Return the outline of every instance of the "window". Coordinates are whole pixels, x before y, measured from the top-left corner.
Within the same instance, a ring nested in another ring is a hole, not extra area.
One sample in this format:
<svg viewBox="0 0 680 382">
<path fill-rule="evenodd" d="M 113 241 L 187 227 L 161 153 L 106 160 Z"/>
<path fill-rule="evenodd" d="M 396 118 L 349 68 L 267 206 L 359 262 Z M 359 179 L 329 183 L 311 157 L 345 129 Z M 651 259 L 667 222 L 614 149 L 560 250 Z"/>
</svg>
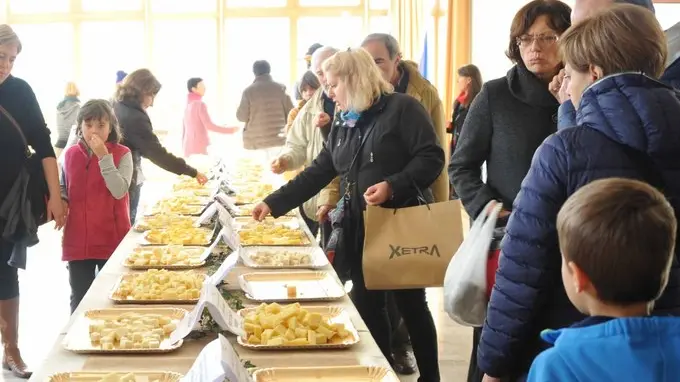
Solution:
<svg viewBox="0 0 680 382">
<path fill-rule="evenodd" d="M 19 55 L 13 70 L 13 74 L 26 80 L 34 90 L 43 110 L 46 115 L 53 114 L 52 110 L 58 101 L 62 99 L 66 82 L 74 80 L 73 61 L 73 51 L 71 41 L 73 41 L 73 28 L 70 24 L 62 23 L 54 24 L 16 24 L 12 26 L 22 41 L 22 51 Z M 50 72 L 45 71 L 39 64 L 50 61 Z M 46 118 L 49 125 L 54 121 Z"/>
<path fill-rule="evenodd" d="M 392 22 L 390 16 L 372 16 L 369 20 L 369 33 L 386 33 L 391 34 L 392 30 Z"/>
<path fill-rule="evenodd" d="M 146 66 L 145 58 L 144 27 L 143 22 L 131 21 L 123 21 L 121 22 L 83 22 L 81 26 L 80 40 L 81 44 L 81 93 L 85 99 L 96 98 L 109 99 L 113 95 L 115 88 L 115 75 L 118 70 L 129 72 Z"/>
<path fill-rule="evenodd" d="M 677 23 L 680 18 L 680 4 L 674 3 L 676 4 L 670 3 L 666 4 L 654 4 L 657 19 L 664 30 L 668 29 Z"/>
<path fill-rule="evenodd" d="M 236 117 L 236 110 L 240 102 L 243 90 L 253 82 L 252 65 L 255 60 L 266 60 L 271 64 L 273 80 L 285 84 L 290 94 L 292 87 L 288 84 L 291 71 L 289 45 L 290 26 L 288 18 L 271 18 L 230 18 L 225 21 L 225 72 L 226 100 L 226 122 L 233 124 L 237 122 Z"/>
<path fill-rule="evenodd" d="M 11 13 L 33 14 L 38 13 L 69 12 L 70 7 L 70 0 L 9 0 L 9 9 Z"/>
<path fill-rule="evenodd" d="M 283 7 L 287 5 L 287 0 L 226 0 L 226 6 L 229 8 L 244 8 L 242 7 L 250 8 L 259 7 L 263 8 L 272 7 Z"/>
<path fill-rule="evenodd" d="M 299 4 L 302 6 L 309 7 L 337 6 L 357 6 L 361 4 L 361 0 L 299 0 Z"/>
<path fill-rule="evenodd" d="M 367 0 L 365 1 L 370 1 L 370 9 L 375 10 L 389 10 L 391 5 L 391 0 Z"/>
<path fill-rule="evenodd" d="M 474 0 L 472 4 L 471 36 L 472 62 L 479 67 L 483 80 L 491 80 L 505 75 L 512 63 L 505 55 L 509 41 L 509 33 L 512 19 L 522 5 L 515 1 Z M 488 12 L 491 8 L 495 12 Z"/>
<path fill-rule="evenodd" d="M 312 44 L 317 42 L 334 47 L 341 50 L 350 47 L 355 47 L 359 45 L 364 37 L 362 21 L 362 17 L 348 16 L 343 16 L 339 17 L 304 17 L 299 19 L 298 24 L 298 46 L 301 50 L 305 50 Z M 300 62 L 298 68 L 296 77 L 301 76 L 307 68 L 304 62 Z"/>
<path fill-rule="evenodd" d="M 189 1 L 185 0 L 151 0 L 151 8 L 153 12 L 160 13 L 179 13 L 202 12 L 214 12 L 216 9 L 216 0 L 193 0 Z"/>
<path fill-rule="evenodd" d="M 87 12 L 88 11 L 107 12 L 114 11 L 134 11 L 142 9 L 142 0 L 81 0 L 82 4 L 82 9 Z"/>
<path fill-rule="evenodd" d="M 51 24 L 16 24 L 12 26 L 22 41 L 22 51 L 19 55 L 13 70 L 13 74 L 27 81 L 35 93 L 49 127 L 54 131 L 56 120 L 56 104 L 63 99 L 66 83 L 75 79 L 73 60 L 73 45 L 74 33 L 72 25 L 64 23 L 55 23 Z M 44 63 L 49 63 L 49 70 L 45 70 Z M 56 132 L 52 138 L 56 139 Z"/>
<path fill-rule="evenodd" d="M 154 38 L 153 51 L 153 71 L 163 86 L 162 90 L 152 109 L 153 115 L 159 117 L 155 120 L 164 120 L 163 125 L 168 130 L 180 131 L 188 91 L 186 86 L 188 78 L 199 77 L 203 79 L 207 88 L 205 100 L 208 105 L 211 117 L 218 123 L 218 112 L 222 110 L 217 103 L 218 88 L 217 77 L 217 47 L 216 24 L 213 19 L 199 19 L 197 20 L 177 21 L 173 20 L 155 21 L 153 25 Z M 198 40 L 195 36 L 202 36 Z"/>
</svg>

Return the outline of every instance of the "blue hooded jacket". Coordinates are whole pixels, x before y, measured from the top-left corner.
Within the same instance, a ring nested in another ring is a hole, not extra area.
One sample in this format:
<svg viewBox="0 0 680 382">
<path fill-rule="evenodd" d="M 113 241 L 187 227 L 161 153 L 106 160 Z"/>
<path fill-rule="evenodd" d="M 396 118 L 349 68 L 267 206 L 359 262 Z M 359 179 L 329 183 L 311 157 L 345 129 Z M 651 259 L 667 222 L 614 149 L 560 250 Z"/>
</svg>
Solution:
<svg viewBox="0 0 680 382">
<path fill-rule="evenodd" d="M 583 94 L 577 116 L 577 126 L 559 130 L 545 140 L 535 153 L 531 167 L 523 182 L 506 229 L 498 270 L 478 351 L 478 363 L 481 370 L 493 377 L 519 376 L 526 373 L 532 360 L 545 346 L 539 340 L 539 331 L 548 328 L 564 328 L 583 318 L 568 300 L 561 281 L 561 260 L 556 229 L 557 213 L 567 198 L 581 187 L 597 179 L 617 177 L 645 180 L 641 165 L 628 156 L 625 146 L 647 154 L 663 177 L 665 194 L 680 217 L 680 103 L 673 89 L 653 79 L 637 73 L 625 73 L 606 77 L 591 85 Z M 666 290 L 656 305 L 657 313 L 680 314 L 680 270 L 677 258 L 680 246 L 676 246 L 676 253 Z"/>
<path fill-rule="evenodd" d="M 571 100 L 566 100 L 558 109 L 558 129 L 573 126 L 576 124 L 576 111 Z M 668 66 L 660 78 L 660 81 L 676 89 L 680 89 L 680 59 L 677 59 Z"/>
<path fill-rule="evenodd" d="M 596 325 L 585 327 L 548 331 L 542 334 L 543 339 L 554 347 L 543 352 L 534 360 L 527 382 L 578 382 L 601 381 L 632 382 L 649 381 L 668 382 L 680 380 L 680 318 L 670 317 L 635 317 L 616 319 Z"/>
</svg>

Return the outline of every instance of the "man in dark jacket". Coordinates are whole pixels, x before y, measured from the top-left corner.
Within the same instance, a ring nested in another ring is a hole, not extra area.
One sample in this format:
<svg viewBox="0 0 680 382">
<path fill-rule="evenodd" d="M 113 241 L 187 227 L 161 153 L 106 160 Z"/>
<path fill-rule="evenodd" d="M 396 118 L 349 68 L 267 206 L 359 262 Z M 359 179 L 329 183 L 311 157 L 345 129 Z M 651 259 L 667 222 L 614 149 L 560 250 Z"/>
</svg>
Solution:
<svg viewBox="0 0 680 382">
<path fill-rule="evenodd" d="M 661 81 L 680 90 L 680 22 L 666 31 L 669 53 L 667 65 L 665 72 L 660 78 Z M 642 6 L 654 12 L 653 0 L 576 0 L 572 12 L 572 25 L 616 3 L 627 3 Z M 550 88 L 553 93 L 561 104 L 558 110 L 558 128 L 574 126 L 576 118 L 576 111 L 572 102 L 565 94 L 566 90 L 567 84 L 564 80 L 564 70 L 550 83 Z"/>
</svg>

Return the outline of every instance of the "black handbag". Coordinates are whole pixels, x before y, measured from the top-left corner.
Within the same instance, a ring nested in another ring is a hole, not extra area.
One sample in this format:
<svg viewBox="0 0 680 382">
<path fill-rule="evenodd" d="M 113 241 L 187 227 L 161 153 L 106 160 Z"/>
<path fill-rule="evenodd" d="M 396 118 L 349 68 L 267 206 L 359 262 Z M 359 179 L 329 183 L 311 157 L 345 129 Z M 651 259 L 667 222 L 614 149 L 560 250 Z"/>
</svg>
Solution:
<svg viewBox="0 0 680 382">
<path fill-rule="evenodd" d="M 0 106 L 0 112 L 4 115 L 20 136 L 25 149 L 25 160 L 21 171 L 28 179 L 25 192 L 21 193 L 21 204 L 29 207 L 35 226 L 40 226 L 48 222 L 47 204 L 49 197 L 49 189 L 45 177 L 41 158 L 32 151 L 20 126 L 16 120 L 4 107 Z M 29 222 L 24 221 L 24 224 L 31 226 Z M 21 179 L 22 175 L 21 173 L 17 182 Z"/>
</svg>

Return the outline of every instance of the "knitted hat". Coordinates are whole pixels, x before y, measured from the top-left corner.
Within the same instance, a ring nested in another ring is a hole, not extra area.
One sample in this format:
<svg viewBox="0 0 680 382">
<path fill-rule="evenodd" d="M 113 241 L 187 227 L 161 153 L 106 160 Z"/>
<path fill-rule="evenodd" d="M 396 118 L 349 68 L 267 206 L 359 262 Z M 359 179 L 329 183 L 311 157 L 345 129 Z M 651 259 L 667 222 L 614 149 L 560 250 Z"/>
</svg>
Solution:
<svg viewBox="0 0 680 382">
<path fill-rule="evenodd" d="M 310 56 L 318 49 L 322 47 L 323 47 L 323 45 L 319 43 L 313 43 L 308 49 L 306 53 L 306 55 Z"/>
<path fill-rule="evenodd" d="M 653 0 L 615 0 L 616 3 L 627 3 L 629 4 L 641 6 L 646 8 L 652 12 L 654 13 L 655 11 L 653 3 Z"/>
<path fill-rule="evenodd" d="M 116 74 L 116 82 L 117 84 L 122 82 L 127 75 L 127 73 L 121 70 L 118 70 Z"/>
</svg>

